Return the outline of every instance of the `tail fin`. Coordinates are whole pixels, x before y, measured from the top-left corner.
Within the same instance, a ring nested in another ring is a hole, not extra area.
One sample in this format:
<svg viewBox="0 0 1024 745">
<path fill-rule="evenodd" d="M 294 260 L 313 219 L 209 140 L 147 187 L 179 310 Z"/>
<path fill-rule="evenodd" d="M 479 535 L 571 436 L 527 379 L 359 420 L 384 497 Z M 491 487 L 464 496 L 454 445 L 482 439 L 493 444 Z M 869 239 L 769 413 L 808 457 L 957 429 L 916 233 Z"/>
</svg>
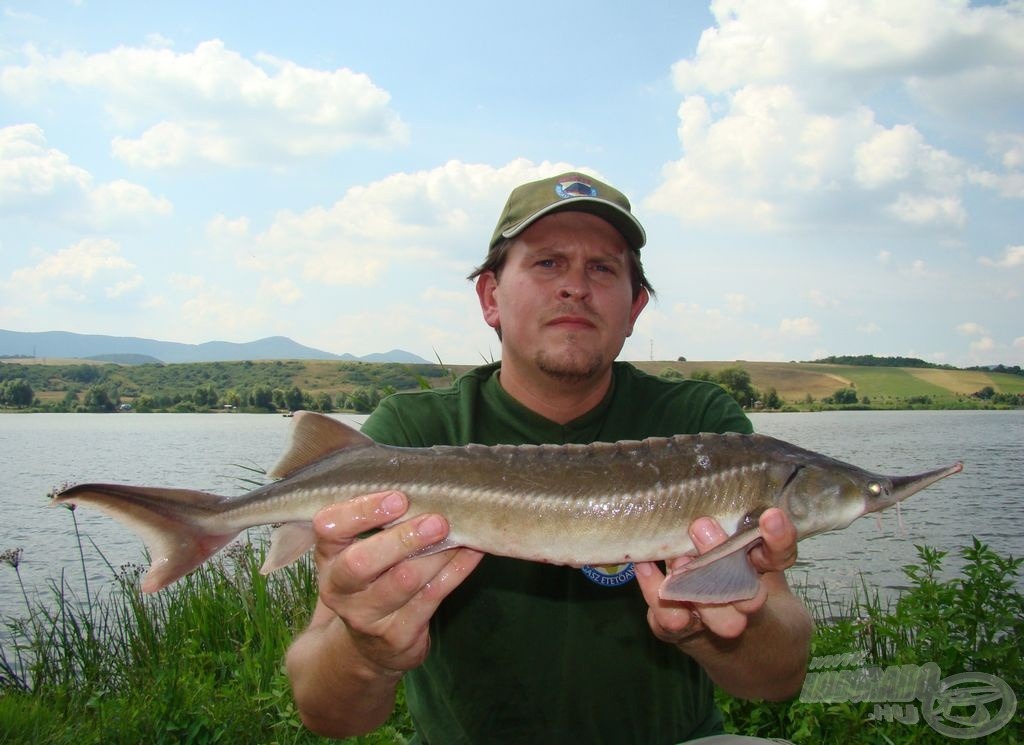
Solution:
<svg viewBox="0 0 1024 745">
<path fill-rule="evenodd" d="M 126 524 L 143 539 L 151 557 L 151 566 L 142 583 L 142 591 L 148 593 L 160 590 L 196 568 L 236 537 L 240 531 L 224 534 L 211 533 L 203 524 L 204 514 L 215 512 L 211 508 L 221 500 L 219 496 L 195 490 L 130 486 L 111 484 L 82 484 L 70 488 L 55 496 L 53 503 L 90 506 Z"/>
</svg>

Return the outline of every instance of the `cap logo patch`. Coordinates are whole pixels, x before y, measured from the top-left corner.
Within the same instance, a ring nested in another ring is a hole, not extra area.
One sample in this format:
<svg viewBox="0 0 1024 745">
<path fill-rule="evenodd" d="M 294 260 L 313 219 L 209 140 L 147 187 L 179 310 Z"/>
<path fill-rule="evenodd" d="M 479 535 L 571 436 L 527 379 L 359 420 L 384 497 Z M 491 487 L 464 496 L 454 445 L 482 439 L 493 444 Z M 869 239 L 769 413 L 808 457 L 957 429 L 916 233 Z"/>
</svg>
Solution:
<svg viewBox="0 0 1024 745">
<path fill-rule="evenodd" d="M 598 193 L 597 189 L 589 183 L 578 179 L 571 179 L 558 182 L 555 186 L 555 192 L 559 198 L 586 197 L 597 197 Z"/>
</svg>

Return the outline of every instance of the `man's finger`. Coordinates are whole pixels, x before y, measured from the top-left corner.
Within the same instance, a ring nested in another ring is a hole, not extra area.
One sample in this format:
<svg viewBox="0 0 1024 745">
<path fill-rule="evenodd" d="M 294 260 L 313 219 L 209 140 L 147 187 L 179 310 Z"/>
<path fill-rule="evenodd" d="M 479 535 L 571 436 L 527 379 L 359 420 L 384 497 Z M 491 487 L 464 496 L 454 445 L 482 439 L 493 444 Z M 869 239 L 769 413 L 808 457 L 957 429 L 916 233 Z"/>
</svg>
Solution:
<svg viewBox="0 0 1024 745">
<path fill-rule="evenodd" d="M 383 492 L 365 495 L 331 505 L 320 510 L 313 518 L 313 525 L 317 539 L 316 548 L 317 565 L 321 565 L 353 542 L 359 535 L 392 522 L 405 513 L 408 505 L 406 497 L 398 492 Z"/>
<path fill-rule="evenodd" d="M 690 526 L 688 531 L 692 541 L 700 554 L 705 553 L 712 548 L 726 540 L 728 536 L 716 521 L 707 517 L 702 517 L 694 521 Z"/>
<path fill-rule="evenodd" d="M 670 643 L 676 643 L 704 629 L 700 616 L 690 604 L 662 601 L 659 596 L 659 588 L 665 576 L 654 562 L 638 562 L 635 566 L 637 580 L 643 596 L 649 607 L 648 622 L 653 633 L 661 640 Z"/>
<path fill-rule="evenodd" d="M 760 572 L 782 571 L 792 566 L 797 559 L 797 531 L 783 511 L 777 508 L 772 508 L 765 511 L 759 519 L 759 527 L 763 541 L 762 545 L 755 548 L 750 552 L 751 561 Z"/>
<path fill-rule="evenodd" d="M 361 591 L 384 574 L 401 566 L 394 578 L 403 583 L 403 572 L 412 573 L 404 582 L 412 594 L 429 579 L 433 572 L 423 577 L 416 576 L 416 565 L 407 563 L 408 558 L 444 539 L 448 532 L 448 523 L 441 515 L 425 514 L 397 524 L 364 539 L 356 541 L 327 561 L 321 569 L 321 590 L 328 589 L 333 593 L 348 594 Z M 445 560 L 426 562 L 427 571 L 433 563 L 435 572 L 439 571 Z"/>
</svg>

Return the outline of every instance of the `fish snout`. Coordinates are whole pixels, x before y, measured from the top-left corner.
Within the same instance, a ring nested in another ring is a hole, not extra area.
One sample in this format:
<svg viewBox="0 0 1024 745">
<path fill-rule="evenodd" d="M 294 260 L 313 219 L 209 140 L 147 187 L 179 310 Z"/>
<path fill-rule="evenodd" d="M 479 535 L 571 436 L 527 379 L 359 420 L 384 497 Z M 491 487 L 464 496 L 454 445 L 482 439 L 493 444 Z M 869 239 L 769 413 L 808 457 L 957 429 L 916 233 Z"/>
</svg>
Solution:
<svg viewBox="0 0 1024 745">
<path fill-rule="evenodd" d="M 899 502 L 914 494 L 951 475 L 961 472 L 964 466 L 960 461 L 950 466 L 911 476 L 899 476 L 890 478 L 891 485 L 892 503 Z"/>
</svg>

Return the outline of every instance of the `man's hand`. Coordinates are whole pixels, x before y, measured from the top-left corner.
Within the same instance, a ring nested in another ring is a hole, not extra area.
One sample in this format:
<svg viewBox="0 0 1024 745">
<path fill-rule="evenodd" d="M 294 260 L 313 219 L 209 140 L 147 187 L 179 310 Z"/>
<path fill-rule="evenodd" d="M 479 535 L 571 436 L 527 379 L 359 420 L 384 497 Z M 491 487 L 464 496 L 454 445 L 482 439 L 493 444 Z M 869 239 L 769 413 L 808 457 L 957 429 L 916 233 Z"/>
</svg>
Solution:
<svg viewBox="0 0 1024 745">
<path fill-rule="evenodd" d="M 658 590 L 665 576 L 655 563 L 638 563 L 636 567 L 638 582 L 649 606 L 648 621 L 653 633 L 660 639 L 669 643 L 677 644 L 705 629 L 719 637 L 732 639 L 741 635 L 747 627 L 750 616 L 762 608 L 773 585 L 783 581 L 780 575 L 773 575 L 792 566 L 797 557 L 797 533 L 785 513 L 775 507 L 762 513 L 759 522 L 763 543 L 750 551 L 749 556 L 754 567 L 763 574 L 758 593 L 751 599 L 725 604 L 682 603 L 659 599 Z M 725 541 L 728 536 L 715 520 L 701 517 L 690 525 L 689 533 L 698 552 L 702 554 Z M 670 561 L 667 566 L 669 573 L 683 566 L 694 558 L 685 556 Z"/>
<path fill-rule="evenodd" d="M 429 620 L 442 600 L 456 588 L 478 564 L 482 555 L 469 549 L 455 549 L 410 560 L 409 556 L 446 538 L 450 527 L 439 515 L 421 515 L 391 526 L 408 511 L 408 501 L 403 494 L 387 492 L 363 496 L 322 509 L 313 519 L 317 537 L 315 556 L 319 572 L 320 595 L 308 628 L 292 643 L 285 658 L 298 710 L 305 725 L 319 734 L 338 738 L 364 734 L 382 725 L 394 708 L 396 687 L 403 672 L 420 664 L 429 652 Z M 365 539 L 358 536 L 376 529 L 381 529 Z"/>
<path fill-rule="evenodd" d="M 314 517 L 314 528 L 317 534 L 316 558 L 320 579 L 320 606 L 316 614 L 322 615 L 325 608 L 344 623 L 355 649 L 363 659 L 381 673 L 397 675 L 422 663 L 429 649 L 429 621 L 441 602 L 464 580 L 480 561 L 482 554 L 468 549 L 456 549 L 410 559 L 416 552 L 442 541 L 448 534 L 449 526 L 443 517 L 433 514 L 421 515 L 391 526 L 363 539 L 357 537 L 367 531 L 387 525 L 402 516 L 408 508 L 407 497 L 395 491 L 368 495 L 327 507 Z"/>
</svg>

